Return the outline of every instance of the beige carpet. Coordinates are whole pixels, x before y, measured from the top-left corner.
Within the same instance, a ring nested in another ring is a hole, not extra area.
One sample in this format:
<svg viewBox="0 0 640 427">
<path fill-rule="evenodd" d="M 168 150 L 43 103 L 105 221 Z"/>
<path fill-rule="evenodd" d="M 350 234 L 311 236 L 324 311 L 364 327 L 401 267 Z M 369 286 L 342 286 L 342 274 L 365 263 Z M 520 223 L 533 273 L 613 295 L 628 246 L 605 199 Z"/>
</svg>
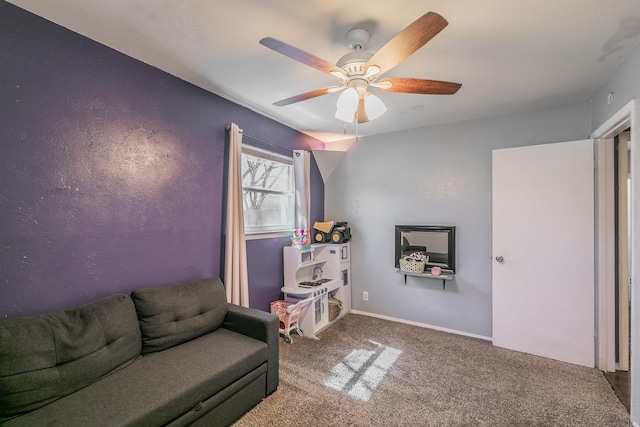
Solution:
<svg viewBox="0 0 640 427">
<path fill-rule="evenodd" d="M 278 390 L 238 421 L 235 427 L 274 426 L 511 426 L 630 426 L 630 418 L 600 371 L 493 347 L 489 342 L 361 315 L 349 314 L 319 335 L 320 341 L 294 335 L 292 344 L 280 343 L 280 384 Z"/>
</svg>

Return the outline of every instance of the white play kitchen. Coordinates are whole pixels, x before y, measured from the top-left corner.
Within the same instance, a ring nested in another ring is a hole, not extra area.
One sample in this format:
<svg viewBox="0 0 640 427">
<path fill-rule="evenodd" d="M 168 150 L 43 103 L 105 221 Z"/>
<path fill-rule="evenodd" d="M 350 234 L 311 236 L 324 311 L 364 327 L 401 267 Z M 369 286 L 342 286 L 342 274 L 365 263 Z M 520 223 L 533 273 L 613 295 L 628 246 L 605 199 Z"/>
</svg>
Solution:
<svg viewBox="0 0 640 427">
<path fill-rule="evenodd" d="M 303 308 L 300 317 L 299 326 L 304 336 L 316 337 L 317 333 L 324 329 L 351 310 L 351 301 L 350 242 L 338 244 L 314 244 L 305 248 L 289 246 L 283 248 L 284 270 L 284 285 L 282 289 L 285 301 L 296 302 L 309 299 L 310 303 Z"/>
</svg>

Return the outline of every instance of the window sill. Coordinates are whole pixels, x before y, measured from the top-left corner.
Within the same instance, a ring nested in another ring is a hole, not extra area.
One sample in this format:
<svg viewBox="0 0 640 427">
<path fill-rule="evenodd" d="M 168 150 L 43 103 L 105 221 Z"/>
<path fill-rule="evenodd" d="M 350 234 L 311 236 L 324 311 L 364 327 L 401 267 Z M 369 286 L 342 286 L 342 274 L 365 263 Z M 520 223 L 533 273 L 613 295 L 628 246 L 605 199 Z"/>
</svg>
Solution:
<svg viewBox="0 0 640 427">
<path fill-rule="evenodd" d="M 245 232 L 245 240 L 254 240 L 272 238 L 276 238 L 285 237 L 290 238 L 291 236 L 291 232 L 289 231 L 284 231 L 280 232 L 274 232 L 260 233 L 246 234 Z"/>
</svg>

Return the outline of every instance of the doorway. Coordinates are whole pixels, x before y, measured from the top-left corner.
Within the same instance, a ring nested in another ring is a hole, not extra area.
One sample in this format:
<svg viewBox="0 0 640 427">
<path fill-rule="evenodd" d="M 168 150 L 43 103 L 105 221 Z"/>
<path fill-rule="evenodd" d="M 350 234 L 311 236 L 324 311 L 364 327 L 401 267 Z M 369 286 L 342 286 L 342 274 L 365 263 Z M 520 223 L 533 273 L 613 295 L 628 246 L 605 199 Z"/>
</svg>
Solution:
<svg viewBox="0 0 640 427">
<path fill-rule="evenodd" d="M 630 240 L 630 170 L 629 166 L 630 152 L 630 130 L 628 129 L 613 138 L 614 160 L 614 192 L 615 254 L 615 286 L 614 290 L 615 322 L 615 372 L 604 372 L 605 377 L 626 409 L 630 412 L 630 396 L 631 392 L 630 379 L 630 309 L 630 262 L 629 258 L 630 250 L 629 246 Z"/>
<path fill-rule="evenodd" d="M 614 161 L 615 229 L 616 244 L 615 251 L 616 268 L 615 283 L 615 335 L 616 339 L 615 348 L 616 371 L 629 371 L 630 359 L 630 265 L 629 258 L 630 250 L 629 246 L 630 238 L 630 170 L 629 166 L 630 140 L 630 130 L 628 129 L 614 137 Z"/>
<path fill-rule="evenodd" d="M 597 317 L 597 367 L 602 370 L 620 399 L 629 410 L 634 399 L 630 398 L 631 393 L 637 394 L 637 373 L 631 374 L 634 366 L 639 362 L 638 357 L 631 354 L 630 348 L 637 339 L 638 331 L 632 326 L 631 306 L 637 306 L 638 293 L 632 291 L 631 283 L 637 282 L 630 272 L 637 271 L 637 261 L 633 255 L 637 249 L 636 233 L 631 226 L 633 215 L 637 216 L 637 191 L 631 194 L 631 181 L 637 181 L 632 165 L 637 161 L 637 133 L 635 124 L 636 112 L 635 101 L 631 101 L 594 132 L 591 137 L 598 139 L 597 146 L 598 169 L 597 178 L 598 217 L 597 232 L 598 247 L 597 262 L 597 298 L 598 302 Z"/>
</svg>

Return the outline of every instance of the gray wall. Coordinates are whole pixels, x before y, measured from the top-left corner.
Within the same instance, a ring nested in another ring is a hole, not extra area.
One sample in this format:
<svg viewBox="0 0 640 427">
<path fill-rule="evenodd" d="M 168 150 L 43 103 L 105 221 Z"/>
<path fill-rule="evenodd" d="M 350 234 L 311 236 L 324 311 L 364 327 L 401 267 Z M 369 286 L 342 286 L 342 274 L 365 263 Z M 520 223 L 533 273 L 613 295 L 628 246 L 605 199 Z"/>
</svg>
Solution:
<svg viewBox="0 0 640 427">
<path fill-rule="evenodd" d="M 592 99 L 591 115 L 592 119 L 592 130 L 596 129 L 611 117 L 623 107 L 632 99 L 638 99 L 640 96 L 640 44 L 625 58 L 623 63 L 618 67 L 613 75 L 597 90 Z M 614 101 L 610 106 L 607 102 L 607 97 L 610 92 L 614 92 Z"/>
<path fill-rule="evenodd" d="M 590 131 L 589 104 L 585 103 L 547 108 L 542 110 L 447 125 L 422 128 L 399 133 L 363 138 L 349 149 L 344 158 L 325 184 L 325 219 L 349 221 L 354 236 L 352 243 L 353 309 L 486 337 L 491 337 L 491 153 L 493 149 L 589 138 Z M 457 242 L 456 277 L 442 290 L 442 281 L 409 277 L 406 284 L 394 267 L 394 228 L 395 224 L 436 225 L 456 225 Z M 369 291 L 369 301 L 362 301 L 362 291 Z"/>
<path fill-rule="evenodd" d="M 640 98 L 640 45 L 636 47 L 614 73 L 595 93 L 590 104 L 571 105 L 445 126 L 433 127 L 362 139 L 352 147 L 325 186 L 325 210 L 327 219 L 349 220 L 354 236 L 352 243 L 353 309 L 489 337 L 491 333 L 491 149 L 586 138 L 631 100 Z M 449 224 L 458 226 L 456 279 L 443 291 L 440 281 L 409 278 L 406 287 L 393 266 L 393 226 L 400 223 L 413 224 Z M 637 231 L 640 225 L 640 111 L 636 109 L 636 128 L 632 130 L 633 183 L 634 199 L 632 219 L 636 231 L 632 237 L 634 280 L 637 289 L 640 270 L 640 244 Z M 634 292 L 632 304 L 632 420 L 640 421 L 640 371 L 633 367 L 640 365 L 640 325 L 635 314 L 640 307 L 640 292 Z M 362 301 L 362 291 L 370 292 L 369 302 Z M 606 99 L 610 92 L 614 92 L 614 101 L 610 106 Z"/>
<path fill-rule="evenodd" d="M 631 100 L 640 98 L 640 45 L 638 45 L 619 67 L 613 75 L 595 93 L 592 102 L 592 115 L 593 131 L 613 116 Z M 632 189 L 633 193 L 632 212 L 632 235 L 631 239 L 632 247 L 632 289 L 639 290 L 638 277 L 640 273 L 640 244 L 638 233 L 640 224 L 640 114 L 636 104 L 635 126 L 632 130 Z M 633 420 L 640 424 L 640 369 L 636 368 L 640 365 L 640 325 L 637 314 L 640 304 L 640 292 L 632 291 L 631 348 L 632 395 L 631 402 L 631 411 Z M 614 101 L 610 106 L 607 102 L 607 97 L 610 92 L 614 92 Z"/>
</svg>

